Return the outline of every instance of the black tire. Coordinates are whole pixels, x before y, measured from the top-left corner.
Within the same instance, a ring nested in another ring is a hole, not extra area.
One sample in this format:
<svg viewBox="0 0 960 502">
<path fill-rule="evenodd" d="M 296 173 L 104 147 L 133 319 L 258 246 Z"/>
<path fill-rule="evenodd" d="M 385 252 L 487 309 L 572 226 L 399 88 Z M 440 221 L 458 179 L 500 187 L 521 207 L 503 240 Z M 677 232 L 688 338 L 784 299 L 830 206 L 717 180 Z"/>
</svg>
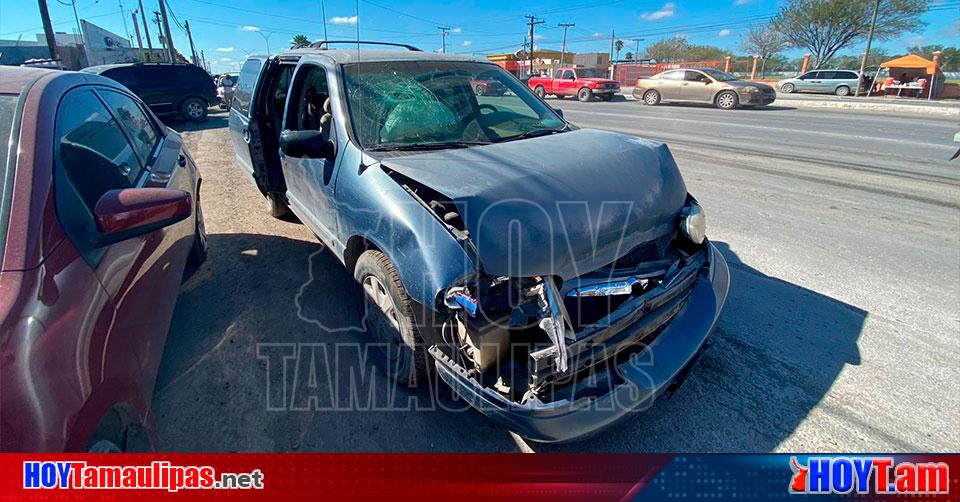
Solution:
<svg viewBox="0 0 960 502">
<path fill-rule="evenodd" d="M 196 268 L 206 261 L 208 257 L 208 250 L 209 250 L 202 209 L 199 197 L 199 190 L 195 210 L 195 234 L 194 241 L 187 259 L 187 266 L 191 268 Z"/>
<path fill-rule="evenodd" d="M 380 355 L 377 362 L 390 380 L 401 385 L 415 384 L 425 381 L 430 368 L 429 364 L 430 358 L 425 345 L 417 329 L 413 311 L 413 302 L 407 294 L 396 269 L 388 257 L 378 250 L 368 250 L 359 257 L 354 272 L 354 277 L 361 286 L 364 300 L 363 317 L 367 331 L 380 350 L 374 352 Z M 394 315 L 388 315 L 371 295 L 368 285 L 374 288 L 374 294 L 387 294 L 392 302 L 392 311 Z"/>
<path fill-rule="evenodd" d="M 478 96 L 483 96 L 485 92 L 482 86 L 478 85 L 475 88 L 475 94 Z"/>
<path fill-rule="evenodd" d="M 208 105 L 203 99 L 196 97 L 190 97 L 181 102 L 179 109 L 179 113 L 185 120 L 197 123 L 205 121 L 207 119 L 208 109 Z"/>
<path fill-rule="evenodd" d="M 736 108 L 739 104 L 739 98 L 736 92 L 730 91 L 722 91 L 715 97 L 715 103 L 718 108 L 727 110 Z"/>
<path fill-rule="evenodd" d="M 280 194 L 275 192 L 268 192 L 266 195 L 266 207 L 269 215 L 275 218 L 281 219 L 291 214 L 289 207 Z"/>
<path fill-rule="evenodd" d="M 539 85 L 535 87 L 534 92 L 539 98 L 544 99 L 546 95 L 545 90 L 543 86 Z"/>
<path fill-rule="evenodd" d="M 794 92 L 795 88 L 794 84 L 790 83 L 786 83 L 781 86 L 781 92 L 785 94 L 790 94 Z"/>
<path fill-rule="evenodd" d="M 840 86 L 835 89 L 835 94 L 842 97 L 847 96 L 850 94 L 850 88 L 846 86 Z"/>
<path fill-rule="evenodd" d="M 655 90 L 647 90 L 643 95 L 643 101 L 645 105 L 653 106 L 658 105 L 661 101 L 661 96 L 659 92 Z"/>
<path fill-rule="evenodd" d="M 587 102 L 593 100 L 593 93 L 591 89 L 584 87 L 579 90 L 577 94 L 578 100 L 582 102 Z"/>
</svg>

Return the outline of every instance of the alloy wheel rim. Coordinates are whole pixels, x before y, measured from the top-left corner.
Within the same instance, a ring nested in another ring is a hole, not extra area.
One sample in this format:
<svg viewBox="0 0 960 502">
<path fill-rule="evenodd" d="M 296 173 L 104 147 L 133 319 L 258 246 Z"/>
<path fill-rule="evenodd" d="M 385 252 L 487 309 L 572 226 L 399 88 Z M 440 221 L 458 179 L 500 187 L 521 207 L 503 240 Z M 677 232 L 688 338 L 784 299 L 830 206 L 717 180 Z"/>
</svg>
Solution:
<svg viewBox="0 0 960 502">
<path fill-rule="evenodd" d="M 199 104 L 195 102 L 189 103 L 187 108 L 190 115 L 194 117 L 198 117 L 202 115 L 202 109 Z"/>
<path fill-rule="evenodd" d="M 721 107 L 731 107 L 733 104 L 733 97 L 729 94 L 723 94 L 719 99 L 719 103 Z"/>
<path fill-rule="evenodd" d="M 656 102 L 656 94 L 652 92 L 648 93 L 647 93 L 645 101 L 649 104 L 652 104 Z"/>
</svg>

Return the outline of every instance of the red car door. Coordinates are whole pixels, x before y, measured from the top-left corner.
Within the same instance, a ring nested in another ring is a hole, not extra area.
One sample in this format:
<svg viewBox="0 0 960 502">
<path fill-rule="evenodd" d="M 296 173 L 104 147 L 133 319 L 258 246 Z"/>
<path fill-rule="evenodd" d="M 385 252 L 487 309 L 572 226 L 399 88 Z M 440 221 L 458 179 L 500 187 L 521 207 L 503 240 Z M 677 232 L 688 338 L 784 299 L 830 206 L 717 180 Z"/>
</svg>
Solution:
<svg viewBox="0 0 960 502">
<path fill-rule="evenodd" d="M 179 140 L 169 141 L 150 115 L 131 97 L 114 89 L 85 87 L 68 93 L 61 104 L 58 119 L 59 156 L 65 173 L 83 200 L 85 207 L 79 208 L 74 217 L 89 225 L 93 223 L 93 209 L 97 201 L 107 190 L 150 186 L 176 188 L 192 192 L 188 177 L 177 165 L 181 146 Z M 110 337 L 122 337 L 130 343 L 142 372 L 141 385 L 144 396 L 149 400 L 176 299 L 184 262 L 192 242 L 193 218 L 188 219 L 178 224 L 85 252 L 85 257 L 116 307 Z"/>
<path fill-rule="evenodd" d="M 576 78 L 576 73 L 572 70 L 568 69 L 563 71 L 559 79 L 554 79 L 555 85 L 558 85 L 557 94 L 568 95 L 575 95 L 579 87 Z"/>
</svg>

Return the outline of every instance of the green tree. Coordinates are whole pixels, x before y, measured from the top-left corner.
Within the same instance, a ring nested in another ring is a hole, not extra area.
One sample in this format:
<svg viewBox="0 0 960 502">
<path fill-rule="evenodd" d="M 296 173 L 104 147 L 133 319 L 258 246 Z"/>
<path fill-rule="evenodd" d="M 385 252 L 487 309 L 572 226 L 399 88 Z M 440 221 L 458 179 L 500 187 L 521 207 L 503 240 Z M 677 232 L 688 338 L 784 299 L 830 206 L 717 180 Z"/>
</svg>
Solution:
<svg viewBox="0 0 960 502">
<path fill-rule="evenodd" d="M 866 38 L 870 28 L 873 6 L 873 2 L 862 0 L 785 0 L 772 24 L 792 46 L 807 49 L 814 57 L 813 68 L 820 68 L 841 50 Z M 926 25 L 919 17 L 927 10 L 930 0 L 881 0 L 874 39 L 883 40 L 897 37 L 915 31 Z"/>
<path fill-rule="evenodd" d="M 310 42 L 306 35 L 298 34 L 293 37 L 291 44 L 295 47 L 303 45 L 308 45 Z"/>
<path fill-rule="evenodd" d="M 633 53 L 629 51 L 627 52 L 626 52 L 624 56 L 625 60 L 629 61 L 633 61 L 634 57 Z"/>
<path fill-rule="evenodd" d="M 614 46 L 616 54 L 616 60 L 620 60 L 620 53 L 624 46 L 624 42 L 621 40 L 616 40 Z"/>
<path fill-rule="evenodd" d="M 942 71 L 960 71 L 960 52 L 957 47 L 945 47 L 941 45 L 927 45 L 925 46 L 912 46 L 907 49 L 908 53 L 918 55 L 932 60 L 934 51 L 942 51 L 940 66 Z"/>
<path fill-rule="evenodd" d="M 691 46 L 684 37 L 676 36 L 677 37 L 665 38 L 646 46 L 646 56 L 655 60 L 660 63 L 666 63 L 679 62 L 683 61 Z"/>
</svg>

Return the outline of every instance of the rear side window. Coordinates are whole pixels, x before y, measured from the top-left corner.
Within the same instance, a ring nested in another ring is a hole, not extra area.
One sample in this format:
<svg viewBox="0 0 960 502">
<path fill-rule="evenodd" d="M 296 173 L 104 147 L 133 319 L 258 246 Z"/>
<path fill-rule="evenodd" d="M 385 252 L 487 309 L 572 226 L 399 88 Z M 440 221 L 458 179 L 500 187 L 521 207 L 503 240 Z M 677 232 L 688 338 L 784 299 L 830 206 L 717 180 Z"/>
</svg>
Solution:
<svg viewBox="0 0 960 502">
<path fill-rule="evenodd" d="M 109 190 L 135 187 L 142 169 L 134 150 L 128 142 L 120 126 L 93 92 L 89 90 L 80 90 L 68 94 L 61 103 L 58 111 L 56 128 L 57 148 L 57 159 L 76 191 L 91 211 L 101 196 Z"/>
<path fill-rule="evenodd" d="M 252 93 L 258 79 L 260 70 L 264 61 L 257 59 L 249 59 L 243 64 L 238 78 L 234 87 L 234 93 L 233 108 L 244 115 L 249 115 L 249 109 L 252 97 Z"/>
<path fill-rule="evenodd" d="M 114 91 L 104 90 L 97 91 L 113 112 L 133 145 L 139 159 L 143 165 L 147 165 L 159 141 L 159 134 L 154 124 L 139 105 L 129 96 Z"/>
<path fill-rule="evenodd" d="M 127 87 L 136 86 L 140 81 L 137 68 L 133 67 L 121 67 L 105 71 L 103 75 L 122 84 Z"/>
<path fill-rule="evenodd" d="M 660 78 L 664 80 L 683 80 L 685 72 L 683 71 L 673 71 L 662 74 Z"/>
</svg>

